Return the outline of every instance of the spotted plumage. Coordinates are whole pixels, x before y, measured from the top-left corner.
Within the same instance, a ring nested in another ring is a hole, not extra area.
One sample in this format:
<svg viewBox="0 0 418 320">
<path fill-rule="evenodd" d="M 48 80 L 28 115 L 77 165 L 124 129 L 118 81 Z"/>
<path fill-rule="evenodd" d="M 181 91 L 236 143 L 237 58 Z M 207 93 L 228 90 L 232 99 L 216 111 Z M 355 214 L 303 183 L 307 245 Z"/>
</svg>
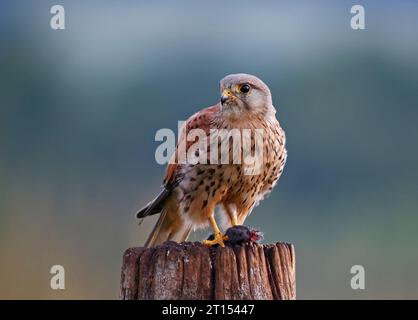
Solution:
<svg viewBox="0 0 418 320">
<path fill-rule="evenodd" d="M 221 234 L 215 220 L 215 208 L 226 219 L 226 226 L 241 225 L 257 204 L 272 191 L 283 171 L 287 156 L 285 134 L 276 118 L 269 88 L 257 77 L 245 74 L 228 75 L 220 81 L 221 102 L 213 106 L 204 109 L 191 116 L 186 122 L 178 144 L 184 143 L 186 152 L 192 150 L 196 157 L 202 156 L 197 163 L 181 163 L 179 153 L 181 148 L 178 146 L 167 168 L 162 192 L 136 215 L 140 218 L 157 213 L 162 213 L 146 244 L 148 246 L 155 246 L 167 240 L 185 241 L 193 229 L 204 227 L 210 222 L 215 232 L 215 239 L 206 243 L 223 245 L 225 238 Z M 190 141 L 185 137 L 194 129 L 203 130 L 208 142 L 204 148 L 199 146 L 194 150 L 196 140 Z M 259 169 L 254 175 L 254 164 L 247 164 L 242 158 L 256 154 L 262 154 L 259 162 Z M 231 136 L 221 136 L 226 132 L 234 131 L 242 133 L 245 129 L 251 132 L 250 137 L 242 135 L 238 142 Z M 256 134 L 257 129 L 262 129 L 262 146 L 257 145 Z M 236 155 L 241 155 L 241 162 L 237 164 L 234 160 Z M 222 143 L 226 143 L 227 149 L 222 149 Z M 222 161 L 225 157 L 228 161 Z"/>
</svg>

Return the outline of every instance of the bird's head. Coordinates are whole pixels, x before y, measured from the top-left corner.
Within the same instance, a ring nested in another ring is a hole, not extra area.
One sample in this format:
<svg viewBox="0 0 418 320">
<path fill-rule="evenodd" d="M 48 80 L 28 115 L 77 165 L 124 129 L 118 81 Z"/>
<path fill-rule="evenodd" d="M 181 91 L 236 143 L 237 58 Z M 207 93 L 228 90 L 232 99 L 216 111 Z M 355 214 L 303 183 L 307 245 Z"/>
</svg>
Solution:
<svg viewBox="0 0 418 320">
<path fill-rule="evenodd" d="M 274 113 L 275 110 L 272 104 L 272 100 L 270 91 L 267 85 L 261 80 L 253 75 L 245 74 L 232 74 L 223 78 L 220 82 L 221 104 L 222 112 L 232 114 L 238 116 L 260 114 L 265 115 L 272 112 Z"/>
</svg>

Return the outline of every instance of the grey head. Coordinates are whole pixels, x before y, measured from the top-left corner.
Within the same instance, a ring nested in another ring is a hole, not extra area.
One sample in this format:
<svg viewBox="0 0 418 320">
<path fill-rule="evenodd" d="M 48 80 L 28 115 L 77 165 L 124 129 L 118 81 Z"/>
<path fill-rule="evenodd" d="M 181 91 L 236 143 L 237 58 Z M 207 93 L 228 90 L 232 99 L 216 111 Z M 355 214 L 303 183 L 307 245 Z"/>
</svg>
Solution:
<svg viewBox="0 0 418 320">
<path fill-rule="evenodd" d="M 229 74 L 220 81 L 221 103 L 222 111 L 226 113 L 231 113 L 236 115 L 265 114 L 275 113 L 275 110 L 272 104 L 272 99 L 269 87 L 261 80 L 256 76 L 240 73 L 242 74 Z"/>
</svg>

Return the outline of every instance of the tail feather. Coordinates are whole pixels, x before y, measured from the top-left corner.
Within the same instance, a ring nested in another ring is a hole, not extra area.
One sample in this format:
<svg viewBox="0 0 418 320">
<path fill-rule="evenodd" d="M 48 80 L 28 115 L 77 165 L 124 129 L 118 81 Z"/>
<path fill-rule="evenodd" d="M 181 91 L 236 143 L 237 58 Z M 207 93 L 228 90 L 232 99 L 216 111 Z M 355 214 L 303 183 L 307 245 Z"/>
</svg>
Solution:
<svg viewBox="0 0 418 320">
<path fill-rule="evenodd" d="M 183 219 L 178 213 L 178 208 L 174 211 L 170 210 L 170 208 L 164 208 L 154 228 L 145 244 L 145 247 L 151 247 L 163 244 L 166 241 L 173 240 L 171 241 L 181 242 L 186 241 L 190 234 L 192 230 L 192 223 Z"/>
<path fill-rule="evenodd" d="M 136 214 L 137 218 L 141 219 L 140 224 L 142 219 L 150 215 L 161 213 L 161 214 L 154 228 L 145 244 L 146 247 L 149 247 L 159 245 L 169 240 L 180 242 L 185 241 L 192 231 L 192 224 L 184 220 L 180 215 L 178 203 L 174 197 L 170 197 L 174 188 L 178 185 L 178 181 L 174 181 L 169 185 L 165 185 L 162 191 L 158 194 L 156 198 L 150 202 Z"/>
<path fill-rule="evenodd" d="M 166 240 L 168 239 L 168 230 L 166 220 L 167 210 L 163 210 L 157 222 L 147 240 L 145 244 L 145 247 L 150 247 L 155 246 L 162 243 Z"/>
<path fill-rule="evenodd" d="M 155 214 L 162 212 L 165 203 L 167 199 L 175 188 L 179 185 L 180 180 L 176 179 L 171 182 L 163 185 L 163 190 L 159 193 L 155 199 L 150 202 L 136 214 L 137 218 L 141 219 L 147 216 Z"/>
<path fill-rule="evenodd" d="M 145 217 L 151 215 L 159 213 L 163 210 L 164 203 L 167 198 L 171 193 L 171 189 L 170 189 L 165 186 L 164 186 L 163 190 L 157 195 L 157 197 L 150 202 L 143 208 L 139 211 L 137 212 L 136 217 L 140 219 Z"/>
</svg>

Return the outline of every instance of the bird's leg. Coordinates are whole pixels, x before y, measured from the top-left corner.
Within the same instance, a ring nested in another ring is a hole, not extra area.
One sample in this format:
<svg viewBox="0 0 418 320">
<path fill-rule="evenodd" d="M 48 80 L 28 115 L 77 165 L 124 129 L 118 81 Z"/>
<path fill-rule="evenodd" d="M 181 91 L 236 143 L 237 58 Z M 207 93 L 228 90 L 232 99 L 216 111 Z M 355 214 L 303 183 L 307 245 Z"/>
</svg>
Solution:
<svg viewBox="0 0 418 320">
<path fill-rule="evenodd" d="M 214 231 L 214 239 L 212 240 L 204 240 L 203 243 L 204 244 L 208 246 L 212 246 L 217 244 L 221 246 L 221 247 L 225 247 L 224 240 L 225 242 L 228 238 L 228 237 L 223 235 L 217 225 L 216 221 L 214 217 L 214 214 L 212 214 L 209 219 L 209 221 Z"/>
<path fill-rule="evenodd" d="M 235 214 L 231 219 L 231 222 L 232 226 L 237 226 L 238 224 L 237 218 Z"/>
<path fill-rule="evenodd" d="M 239 225 L 238 222 L 237 215 L 236 211 L 231 209 L 229 205 L 225 205 L 224 207 L 230 219 L 231 225 L 231 226 L 235 226 Z"/>
</svg>

